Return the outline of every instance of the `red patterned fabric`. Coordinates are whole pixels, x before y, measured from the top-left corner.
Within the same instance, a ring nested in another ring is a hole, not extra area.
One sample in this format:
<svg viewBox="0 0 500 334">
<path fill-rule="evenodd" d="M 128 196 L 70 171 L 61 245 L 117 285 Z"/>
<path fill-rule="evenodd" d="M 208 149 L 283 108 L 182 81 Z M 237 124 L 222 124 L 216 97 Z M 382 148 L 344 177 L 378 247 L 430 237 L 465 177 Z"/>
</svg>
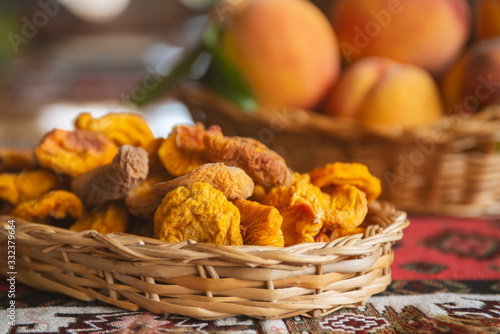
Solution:
<svg viewBox="0 0 500 334">
<path fill-rule="evenodd" d="M 410 226 L 404 230 L 404 238 L 395 246 L 395 259 L 391 268 L 393 280 L 417 280 L 426 279 L 441 280 L 445 279 L 462 280 L 483 280 L 500 279 L 500 222 L 495 220 L 422 217 L 412 217 Z"/>
</svg>

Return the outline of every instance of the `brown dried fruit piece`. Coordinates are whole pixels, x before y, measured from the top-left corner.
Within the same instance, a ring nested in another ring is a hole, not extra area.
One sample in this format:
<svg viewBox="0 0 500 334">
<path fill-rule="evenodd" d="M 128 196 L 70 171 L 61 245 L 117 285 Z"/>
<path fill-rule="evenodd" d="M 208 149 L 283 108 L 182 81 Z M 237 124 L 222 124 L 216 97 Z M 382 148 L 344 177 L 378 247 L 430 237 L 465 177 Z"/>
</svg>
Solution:
<svg viewBox="0 0 500 334">
<path fill-rule="evenodd" d="M 327 211 L 326 223 L 325 224 L 324 229 L 332 230 L 337 228 L 350 229 L 355 228 L 363 222 L 367 214 L 368 206 L 365 193 L 354 186 L 350 185 L 342 185 L 333 189 L 331 196 L 332 200 L 331 209 Z"/>
<path fill-rule="evenodd" d="M 180 186 L 186 186 L 198 182 L 203 182 L 209 184 L 216 189 L 223 192 L 227 199 L 232 200 L 243 198 L 247 198 L 253 194 L 254 184 L 251 178 L 240 168 L 228 166 L 222 163 L 209 163 L 201 166 L 189 173 L 174 179 L 164 182 L 156 184 L 154 187 L 158 193 L 163 195 Z"/>
<path fill-rule="evenodd" d="M 80 218 L 83 213 L 83 205 L 80 199 L 74 194 L 70 192 L 62 190 L 55 190 L 49 192 L 41 197 L 36 199 L 25 201 L 16 206 L 11 213 L 12 215 L 29 221 L 43 223 L 50 223 L 51 218 L 58 219 L 64 219 L 68 217 L 76 219 Z"/>
<path fill-rule="evenodd" d="M 381 192 L 381 183 L 379 179 L 370 174 L 369 170 L 365 165 L 357 163 L 342 163 L 339 162 L 328 164 L 323 167 L 315 169 L 309 172 L 313 184 L 321 188 L 332 186 L 336 186 L 348 184 L 356 187 L 366 193 L 367 200 L 370 202 L 378 198 Z"/>
<path fill-rule="evenodd" d="M 314 242 L 314 238 L 319 232 L 323 225 L 324 215 L 324 211 L 317 197 L 306 188 L 294 186 L 290 187 L 282 187 L 272 188 L 263 200 L 263 204 L 276 207 L 279 211 L 283 218 L 282 229 L 286 247 L 300 243 Z"/>
<path fill-rule="evenodd" d="M 120 203 L 113 202 L 103 206 L 94 208 L 93 210 L 82 217 L 69 228 L 72 231 L 78 232 L 86 230 L 94 230 L 101 233 L 125 232 L 128 226 L 129 220 L 129 214 L 125 206 Z"/>
<path fill-rule="evenodd" d="M 293 175 L 282 157 L 257 140 L 251 138 L 235 137 L 226 137 L 220 134 L 206 133 L 204 137 L 205 149 L 206 156 L 213 162 L 222 162 L 228 165 L 238 167 L 242 169 L 253 179 L 255 183 L 260 184 L 265 187 L 286 186 L 290 185 Z"/>
<path fill-rule="evenodd" d="M 284 240 L 283 233 L 281 229 L 283 218 L 275 207 L 263 205 L 249 200 L 238 199 L 233 204 L 238 208 L 241 217 L 240 228 L 244 245 L 251 245 L 284 247 Z"/>
<path fill-rule="evenodd" d="M 19 170 L 30 169 L 37 168 L 38 164 L 35 157 L 34 150 L 22 148 L 18 148 L 0 147 L 0 172 L 6 171 Z"/>
<path fill-rule="evenodd" d="M 181 176 L 192 171 L 202 165 L 209 162 L 205 155 L 205 146 L 203 140 L 204 133 L 210 133 L 221 134 L 219 126 L 211 126 L 207 131 L 201 123 L 196 123 L 196 126 L 188 125 L 181 125 L 174 127 L 171 134 L 167 137 L 158 150 L 158 154 L 164 166 L 171 175 L 176 176 Z"/>
<path fill-rule="evenodd" d="M 128 145 L 145 148 L 155 139 L 146 121 L 142 116 L 132 113 L 121 112 L 123 113 L 109 113 L 99 118 L 94 118 L 88 113 L 81 113 L 75 122 L 76 129 L 86 130 L 103 134 L 109 139 L 114 142 L 117 146 Z"/>
<path fill-rule="evenodd" d="M 240 222 L 240 215 L 238 210 L 222 193 L 206 183 L 197 182 L 186 187 L 179 187 L 166 194 L 156 212 L 154 217 L 155 225 L 154 232 L 155 238 L 171 243 L 175 243 L 190 239 L 200 242 L 222 245 L 243 245 L 239 226 Z"/>
<path fill-rule="evenodd" d="M 83 130 L 68 131 L 55 129 L 44 136 L 35 150 L 36 157 L 40 165 L 59 173 L 67 174 L 73 177 L 76 177 L 89 171 L 99 166 L 110 163 L 118 150 L 115 144 L 101 134 Z"/>
<path fill-rule="evenodd" d="M 92 206 L 102 204 L 108 201 L 124 198 L 128 193 L 132 189 L 142 180 L 146 179 L 148 172 L 148 162 L 147 153 L 143 148 L 125 145 L 120 147 L 119 151 L 116 155 L 111 163 L 94 169 L 74 179 L 71 185 L 72 190 L 83 200 L 86 205 Z"/>
<path fill-rule="evenodd" d="M 158 194 L 154 189 L 154 185 L 161 182 L 164 182 L 167 178 L 163 176 L 153 176 L 141 182 L 128 193 L 125 202 L 131 214 L 137 217 L 148 219 L 153 219 L 155 211 L 161 202 L 164 195 Z"/>
<path fill-rule="evenodd" d="M 51 171 L 40 169 L 42 170 L 26 170 L 19 173 L 4 173 L 0 174 L 0 198 L 9 202 L 15 205 L 27 200 L 37 198 L 52 190 L 59 189 L 64 186 L 63 179 L 59 180 L 57 176 Z"/>
</svg>

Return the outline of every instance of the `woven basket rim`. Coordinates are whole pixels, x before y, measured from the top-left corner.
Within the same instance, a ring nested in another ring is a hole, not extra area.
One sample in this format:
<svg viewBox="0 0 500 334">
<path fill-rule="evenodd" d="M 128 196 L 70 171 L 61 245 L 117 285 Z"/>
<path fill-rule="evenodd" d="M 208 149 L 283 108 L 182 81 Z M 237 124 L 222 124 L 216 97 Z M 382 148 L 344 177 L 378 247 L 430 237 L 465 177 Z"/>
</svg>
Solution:
<svg viewBox="0 0 500 334">
<path fill-rule="evenodd" d="M 142 308 L 155 313 L 178 314 L 205 320 L 210 320 L 240 315 L 263 319 L 279 319 L 299 315 L 317 317 L 330 313 L 342 307 L 356 307 L 362 305 L 374 294 L 384 291 L 391 281 L 390 265 L 393 259 L 392 244 L 402 238 L 404 228 L 410 224 L 405 212 L 396 210 L 392 204 L 374 201 L 370 205 L 371 214 L 365 234 L 346 236 L 327 242 L 300 244 L 287 247 L 233 246 L 219 246 L 188 241 L 172 244 L 153 239 L 123 233 L 101 234 L 94 231 L 75 232 L 51 226 L 29 222 L 10 216 L 0 216 L 0 242 L 9 235 L 9 219 L 14 219 L 16 227 L 16 258 L 19 281 L 35 288 L 62 293 L 84 301 L 98 300 L 129 310 L 137 311 Z M 6 265 L 6 259 L 0 259 L 0 266 Z"/>
<path fill-rule="evenodd" d="M 236 245 L 223 246 L 197 242 L 193 240 L 188 240 L 175 243 L 168 243 L 152 238 L 126 233 L 111 233 L 105 234 L 92 230 L 76 232 L 60 227 L 27 221 L 27 220 L 9 215 L 0 215 L 0 220 L 3 227 L 0 231 L 0 235 L 5 234 L 8 227 L 8 221 L 13 219 L 16 223 L 16 233 L 30 233 L 35 232 L 41 238 L 48 237 L 48 248 L 51 242 L 59 246 L 65 244 L 76 246 L 97 246 L 102 242 L 112 247 L 119 245 L 125 247 L 132 246 L 136 247 L 149 246 L 157 246 L 161 248 L 170 248 L 181 249 L 185 247 L 192 249 L 217 253 L 221 249 L 228 249 L 237 252 L 262 254 L 266 251 L 300 254 L 307 253 L 307 249 L 314 252 L 328 245 L 352 245 L 353 240 L 365 240 L 371 238 L 365 234 L 356 234 L 342 237 L 326 242 L 303 243 L 284 247 L 245 245 L 234 246 Z M 369 204 L 369 211 L 392 211 L 386 218 L 386 222 L 368 225 L 366 230 L 375 229 L 373 235 L 389 234 L 400 232 L 409 225 L 406 212 L 397 210 L 389 203 L 375 201 Z M 93 239 L 98 240 L 95 242 L 88 241 Z"/>
</svg>

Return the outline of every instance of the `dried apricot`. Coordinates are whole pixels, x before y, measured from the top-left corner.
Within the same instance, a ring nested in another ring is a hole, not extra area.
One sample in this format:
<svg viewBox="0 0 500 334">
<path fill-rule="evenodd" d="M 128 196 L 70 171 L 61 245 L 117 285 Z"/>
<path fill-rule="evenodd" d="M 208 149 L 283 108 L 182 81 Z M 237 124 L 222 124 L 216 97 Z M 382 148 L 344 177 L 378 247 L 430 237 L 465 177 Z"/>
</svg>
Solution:
<svg viewBox="0 0 500 334">
<path fill-rule="evenodd" d="M 117 113 L 109 113 L 99 118 L 94 118 L 88 113 L 81 113 L 75 122 L 76 129 L 86 130 L 103 134 L 105 136 L 116 144 L 117 146 L 128 145 L 145 148 L 154 140 L 154 136 L 145 119 L 138 114 L 123 112 Z"/>
<path fill-rule="evenodd" d="M 375 200 L 381 194 L 381 183 L 379 179 L 371 174 L 365 165 L 357 163 L 343 163 L 338 162 L 334 163 L 328 164 L 323 167 L 315 169 L 309 172 L 313 184 L 321 188 L 332 186 L 337 186 L 347 184 L 352 185 L 365 192 L 368 202 Z"/>
<path fill-rule="evenodd" d="M 265 187 L 284 186 L 288 186 L 292 180 L 293 174 L 282 157 L 262 143 L 252 138 L 234 137 L 227 137 L 222 135 L 207 132 L 204 136 L 205 149 L 205 153 L 209 160 L 213 162 L 222 162 L 230 166 L 238 167 L 242 169 L 253 179 L 255 183 L 260 184 Z"/>
<path fill-rule="evenodd" d="M 82 216 L 84 208 L 81 200 L 74 194 L 70 192 L 62 190 L 55 190 L 47 193 L 39 198 L 22 202 L 15 207 L 11 213 L 14 216 L 30 221 L 42 223 L 46 223 L 50 222 L 51 218 L 58 219 L 64 219 L 68 217 L 76 219 L 80 218 Z"/>
<path fill-rule="evenodd" d="M 6 200 L 15 205 L 27 200 L 33 199 L 41 196 L 49 191 L 62 188 L 64 184 L 63 180 L 58 178 L 53 172 L 41 169 L 39 170 L 26 170 L 19 173 L 4 173 L 0 174 L 0 199 Z"/>
<path fill-rule="evenodd" d="M 294 173 L 294 176 L 291 185 L 297 187 L 303 188 L 312 193 L 317 197 L 322 207 L 326 210 L 330 208 L 332 199 L 330 195 L 324 192 L 318 187 L 312 184 L 309 174 Z"/>
<path fill-rule="evenodd" d="M 280 247 L 284 247 L 284 240 L 283 233 L 281 229 L 283 218 L 275 207 L 263 205 L 249 200 L 237 199 L 233 204 L 238 208 L 241 217 L 240 228 L 244 245 L 250 245 L 271 246 Z"/>
<path fill-rule="evenodd" d="M 73 224 L 69 229 L 76 232 L 87 230 L 94 230 L 100 233 L 125 232 L 128 226 L 129 220 L 129 214 L 125 206 L 119 203 L 113 202 L 103 206 L 94 208 L 93 210 L 85 215 Z"/>
<path fill-rule="evenodd" d="M 351 229 L 356 227 L 362 223 L 367 215 L 368 207 L 365 193 L 354 186 L 345 184 L 337 187 L 332 191 L 331 196 L 332 200 L 331 209 L 327 211 L 326 224 L 325 228 L 333 229 L 339 227 L 346 229 Z"/>
<path fill-rule="evenodd" d="M 284 237 L 285 246 L 289 246 L 302 243 L 314 242 L 314 238 L 322 228 L 325 215 L 321 204 L 316 196 L 305 188 L 295 186 L 289 187 L 279 186 L 271 189 L 267 195 L 263 198 L 263 204 L 273 206 L 277 208 L 283 218 L 282 229 Z"/>
<path fill-rule="evenodd" d="M 181 186 L 166 194 L 156 212 L 154 217 L 155 225 L 154 232 L 155 238 L 171 243 L 175 243 L 190 239 L 200 242 L 222 245 L 242 245 L 243 242 L 239 226 L 240 222 L 240 214 L 236 206 L 227 200 L 223 193 L 206 183 L 197 182 L 185 187 Z"/>
<path fill-rule="evenodd" d="M 107 164 L 111 162 L 118 151 L 118 149 L 114 143 L 101 134 L 83 130 L 70 131 L 55 129 L 44 136 L 35 150 L 35 154 L 39 164 L 57 173 L 61 173 L 76 177 L 89 171 L 99 166 Z"/>
<path fill-rule="evenodd" d="M 171 134 L 165 140 L 158 149 L 158 155 L 164 166 L 171 175 L 176 176 L 181 176 L 188 173 L 209 161 L 205 155 L 205 146 L 203 142 L 203 137 L 206 132 L 220 134 L 220 127 L 210 127 L 207 131 L 201 123 L 196 123 L 196 126 L 188 125 L 181 125 L 174 127 Z"/>
<path fill-rule="evenodd" d="M 241 198 L 248 198 L 252 194 L 254 186 L 252 179 L 240 168 L 227 166 L 222 163 L 207 163 L 184 175 L 168 181 L 156 184 L 154 188 L 159 193 L 163 195 L 180 186 L 185 186 L 197 182 L 204 182 L 209 184 L 216 189 L 223 192 L 226 197 L 230 200 L 233 200 Z"/>
</svg>

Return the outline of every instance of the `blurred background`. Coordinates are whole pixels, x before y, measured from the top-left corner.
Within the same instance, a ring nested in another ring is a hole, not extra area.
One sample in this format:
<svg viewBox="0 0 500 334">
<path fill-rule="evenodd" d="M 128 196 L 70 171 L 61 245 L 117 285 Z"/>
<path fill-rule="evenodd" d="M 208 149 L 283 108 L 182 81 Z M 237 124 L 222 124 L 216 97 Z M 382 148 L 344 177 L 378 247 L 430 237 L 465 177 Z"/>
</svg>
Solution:
<svg viewBox="0 0 500 334">
<path fill-rule="evenodd" d="M 126 102 L 131 94 L 139 94 L 136 86 L 142 82 L 154 85 L 158 74 L 168 72 L 170 65 L 178 59 L 183 48 L 194 43 L 206 23 L 206 17 L 203 9 L 199 9 L 197 1 L 117 0 L 96 1 L 82 0 L 1 0 L 0 8 L 0 145 L 33 147 L 43 134 L 54 127 L 69 128 L 77 112 L 88 111 L 97 114 L 115 110 L 130 110 Z M 188 114 L 183 106 L 173 101 L 160 100 L 143 111 L 151 123 L 156 136 L 165 136 L 170 130 L 170 124 L 189 120 Z"/>
<path fill-rule="evenodd" d="M 205 0 L 109 0 L 105 1 L 89 0 L 1 0 L 0 9 L 0 145 L 33 147 L 44 133 L 54 127 L 68 128 L 76 114 L 82 111 L 89 111 L 95 114 L 130 109 L 126 102 L 131 96 L 143 93 L 137 89 L 140 83 L 155 86 L 158 75 L 167 73 L 186 47 L 198 40 L 203 29 L 207 23 Z M 189 115 L 184 107 L 174 101 L 160 99 L 141 111 L 150 121 L 156 136 L 165 136 L 170 130 L 171 124 L 189 121 Z M 326 13 L 335 0 L 315 0 L 315 4 Z"/>
</svg>

